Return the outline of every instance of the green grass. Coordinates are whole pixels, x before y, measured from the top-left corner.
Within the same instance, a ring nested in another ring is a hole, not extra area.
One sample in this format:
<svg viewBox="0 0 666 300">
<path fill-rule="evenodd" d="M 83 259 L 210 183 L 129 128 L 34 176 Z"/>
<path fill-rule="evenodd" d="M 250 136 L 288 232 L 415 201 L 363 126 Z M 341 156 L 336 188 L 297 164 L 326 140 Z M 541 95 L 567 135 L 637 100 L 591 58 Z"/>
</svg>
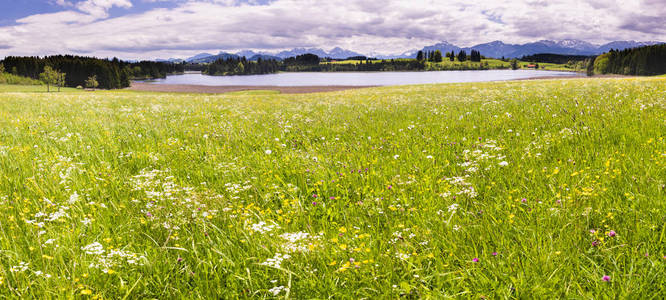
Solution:
<svg viewBox="0 0 666 300">
<path fill-rule="evenodd" d="M 34 93 L 47 93 L 47 87 L 44 85 L 23 85 L 17 84 L 19 85 L 7 84 L 0 84 L 0 92 L 11 92 Z M 59 93 L 66 92 L 80 92 L 82 91 L 74 88 L 61 88 Z M 51 87 L 51 93 L 57 93 L 57 87 Z"/>
<path fill-rule="evenodd" d="M 263 297 L 314 298 L 540 298 L 657 299 L 666 294 L 666 99 L 665 78 L 547 80 L 389 87 L 303 95 L 259 94 L 209 95 L 118 92 L 0 93 L 0 294 L 14 298 L 56 298 L 87 297 L 120 298 L 230 298 Z"/>
</svg>

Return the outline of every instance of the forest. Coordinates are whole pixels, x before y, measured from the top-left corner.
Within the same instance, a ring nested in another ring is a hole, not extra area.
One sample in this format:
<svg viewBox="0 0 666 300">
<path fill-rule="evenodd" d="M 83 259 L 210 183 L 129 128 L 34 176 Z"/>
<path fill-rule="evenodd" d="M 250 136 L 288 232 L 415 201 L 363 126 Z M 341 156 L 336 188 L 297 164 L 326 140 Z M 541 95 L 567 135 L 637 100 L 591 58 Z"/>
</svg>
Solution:
<svg viewBox="0 0 666 300">
<path fill-rule="evenodd" d="M 281 72 L 326 72 L 349 71 L 387 71 L 410 70 L 424 70 L 426 65 L 424 61 L 412 60 L 383 60 L 379 61 L 367 60 L 359 60 L 359 63 L 349 64 L 319 63 L 323 60 L 315 54 L 304 54 L 293 57 L 287 58 L 282 61 L 270 60 L 265 60 L 249 61 L 245 57 L 237 58 L 220 59 L 210 64 L 204 69 L 204 73 L 210 75 L 236 75 L 259 74 L 267 74 Z"/>
<path fill-rule="evenodd" d="M 131 79 L 165 78 L 167 74 L 184 72 L 183 64 L 175 64 L 149 61 L 133 62 L 127 62 L 114 58 L 113 60 L 67 55 L 58 55 L 43 57 L 19 57 L 13 56 L 7 57 L 0 63 L 4 65 L 6 72 L 16 75 L 34 79 L 38 79 L 46 66 L 65 74 L 64 86 L 71 87 L 84 86 L 86 81 L 89 77 L 96 76 L 100 88 L 107 89 L 113 89 L 129 87 Z"/>
<path fill-rule="evenodd" d="M 596 56 L 574 55 L 567 55 L 544 53 L 539 53 L 541 54 L 536 54 L 524 56 L 520 59 L 522 61 L 540 63 L 571 64 L 569 63 L 583 61 L 590 59 L 594 59 Z"/>
<path fill-rule="evenodd" d="M 666 44 L 661 44 L 649 46 L 627 49 L 620 51 L 611 49 L 608 53 L 605 53 L 597 57 L 594 62 L 594 73 L 599 74 L 645 75 L 657 75 L 666 74 Z"/>
</svg>

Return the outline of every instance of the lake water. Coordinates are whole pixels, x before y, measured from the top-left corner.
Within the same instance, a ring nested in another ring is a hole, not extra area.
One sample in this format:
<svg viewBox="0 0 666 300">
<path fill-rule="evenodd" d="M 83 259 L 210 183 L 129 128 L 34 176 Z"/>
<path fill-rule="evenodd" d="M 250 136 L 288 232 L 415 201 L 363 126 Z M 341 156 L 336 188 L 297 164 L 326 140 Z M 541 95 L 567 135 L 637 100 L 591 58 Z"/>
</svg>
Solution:
<svg viewBox="0 0 666 300">
<path fill-rule="evenodd" d="M 145 81 L 156 84 L 181 84 L 215 86 L 362 86 L 375 85 L 379 86 L 417 84 L 446 83 L 477 82 L 511 80 L 537 77 L 568 76 L 576 75 L 576 73 L 568 72 L 531 70 L 477 70 L 473 71 L 440 71 L 418 72 L 295 72 L 260 75 L 216 76 L 210 76 L 197 73 L 189 73 L 169 76 L 165 79 Z"/>
</svg>

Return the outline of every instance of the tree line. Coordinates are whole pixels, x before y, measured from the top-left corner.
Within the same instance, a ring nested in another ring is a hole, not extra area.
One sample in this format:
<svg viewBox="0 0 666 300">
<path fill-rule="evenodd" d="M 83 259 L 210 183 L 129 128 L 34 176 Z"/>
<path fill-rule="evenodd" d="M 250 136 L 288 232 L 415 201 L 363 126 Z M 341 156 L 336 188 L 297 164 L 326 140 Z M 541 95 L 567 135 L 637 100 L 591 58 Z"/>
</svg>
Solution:
<svg viewBox="0 0 666 300">
<path fill-rule="evenodd" d="M 13 56 L 7 57 L 1 62 L 4 66 L 6 72 L 16 75 L 36 79 L 48 80 L 49 84 L 57 83 L 53 85 L 72 87 L 85 86 L 87 80 L 94 76 L 100 88 L 113 89 L 130 87 L 130 79 L 162 78 L 171 73 L 183 72 L 184 68 L 182 64 L 177 64 L 147 61 L 135 62 L 126 62 L 115 58 L 111 60 L 68 55 L 58 55 L 43 57 L 19 57 Z M 63 78 L 55 78 L 60 75 Z"/>
<path fill-rule="evenodd" d="M 269 74 L 279 72 L 279 62 L 275 60 L 266 60 L 259 58 L 255 61 L 250 61 L 245 57 L 235 58 L 231 57 L 226 59 L 221 58 L 209 64 L 202 69 L 203 74 L 223 76 L 224 75 L 239 75 L 262 74 Z"/>
<path fill-rule="evenodd" d="M 433 64 L 429 65 L 425 62 L 442 62 L 444 58 L 440 50 L 433 51 L 418 51 L 416 59 L 400 59 L 380 60 L 363 57 L 353 57 L 358 63 L 339 64 L 333 63 L 327 58 L 322 58 L 310 53 L 287 58 L 281 61 L 271 60 L 264 60 L 250 61 L 246 57 L 219 59 L 203 67 L 203 74 L 222 76 L 231 75 L 266 74 L 280 72 L 333 72 L 356 71 L 420 71 L 424 70 L 473 69 L 490 69 L 488 65 L 479 64 L 478 66 L 465 65 L 457 66 Z M 481 62 L 482 57 L 480 51 L 472 50 L 469 56 L 463 49 L 456 54 L 452 51 L 445 54 L 452 62 L 456 59 L 461 62 L 469 60 L 473 62 Z"/>
<path fill-rule="evenodd" d="M 600 74 L 646 75 L 655 75 L 666 74 L 666 44 L 661 44 L 657 45 L 647 46 L 637 48 L 627 49 L 620 51 L 612 49 L 607 53 L 602 54 L 595 59 L 593 68 L 595 73 Z"/>
</svg>

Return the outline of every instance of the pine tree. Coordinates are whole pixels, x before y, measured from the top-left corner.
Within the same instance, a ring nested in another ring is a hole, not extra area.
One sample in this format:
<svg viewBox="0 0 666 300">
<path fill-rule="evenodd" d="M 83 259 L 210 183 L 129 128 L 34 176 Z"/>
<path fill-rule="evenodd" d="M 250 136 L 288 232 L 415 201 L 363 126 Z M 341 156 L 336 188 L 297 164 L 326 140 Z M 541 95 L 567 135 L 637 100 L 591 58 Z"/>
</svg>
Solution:
<svg viewBox="0 0 666 300">
<path fill-rule="evenodd" d="M 442 60 L 442 54 L 440 50 L 436 50 L 434 53 L 433 58 L 434 62 L 442 62 L 443 58 Z"/>
</svg>

